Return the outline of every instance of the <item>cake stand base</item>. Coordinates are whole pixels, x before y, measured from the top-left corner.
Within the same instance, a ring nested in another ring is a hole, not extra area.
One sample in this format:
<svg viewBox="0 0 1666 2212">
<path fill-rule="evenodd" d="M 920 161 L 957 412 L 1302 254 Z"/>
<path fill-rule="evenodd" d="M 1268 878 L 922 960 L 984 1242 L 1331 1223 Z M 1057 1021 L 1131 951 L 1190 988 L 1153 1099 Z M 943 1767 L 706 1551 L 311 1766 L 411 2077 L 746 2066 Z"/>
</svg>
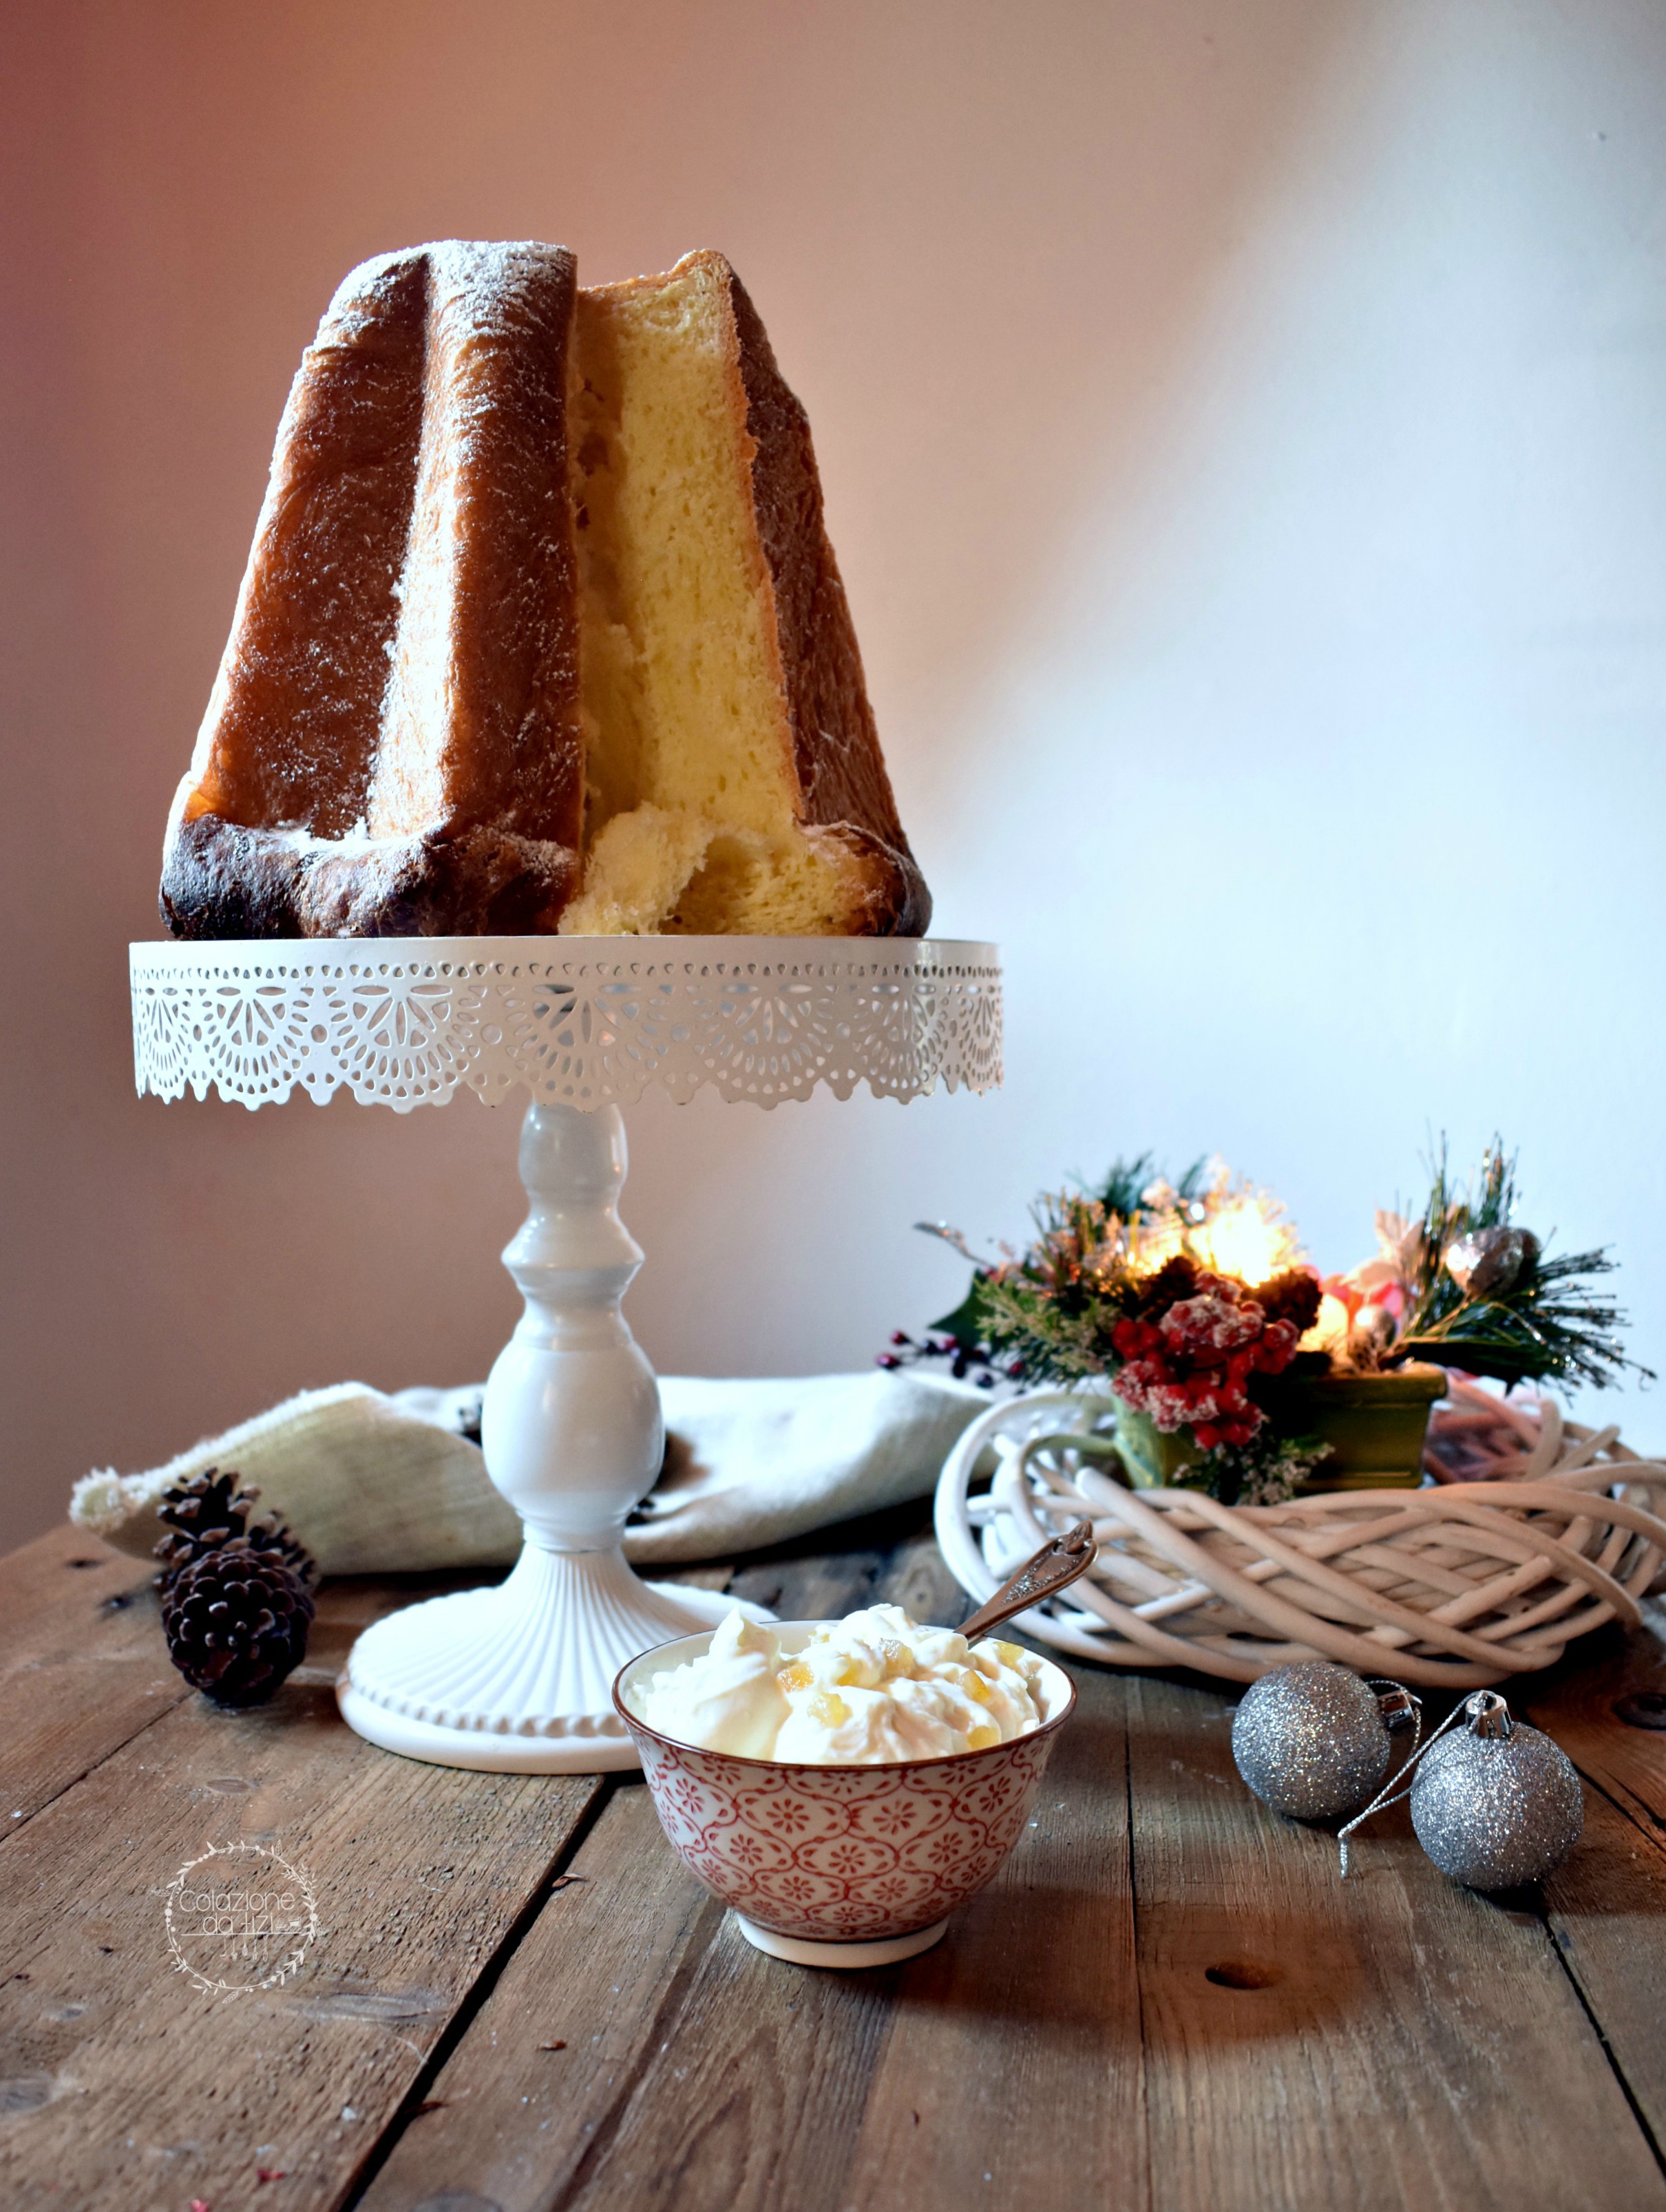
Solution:
<svg viewBox="0 0 1666 2212">
<path fill-rule="evenodd" d="M 737 1911 L 733 1914 L 740 1933 L 751 1945 L 768 1954 L 795 1964 L 847 1970 L 878 1967 L 897 1963 L 923 1953 L 940 1940 L 949 1925 L 946 1918 L 897 1937 L 867 1942 L 812 1941 L 788 1936 L 764 1929 Z"/>
<path fill-rule="evenodd" d="M 611 1682 L 621 1667 L 654 1644 L 713 1626 L 737 1605 L 751 1620 L 774 1619 L 763 1607 L 695 1587 L 639 1582 L 618 1550 L 558 1554 L 530 1544 L 502 1586 L 438 1597 L 404 1609 L 373 1626 L 356 1640 L 336 1687 L 339 1710 L 354 1731 L 382 1748 L 430 1763 L 486 1771 L 533 1773 L 593 1772 L 635 1768 L 639 1755 L 611 1704 Z"/>
</svg>

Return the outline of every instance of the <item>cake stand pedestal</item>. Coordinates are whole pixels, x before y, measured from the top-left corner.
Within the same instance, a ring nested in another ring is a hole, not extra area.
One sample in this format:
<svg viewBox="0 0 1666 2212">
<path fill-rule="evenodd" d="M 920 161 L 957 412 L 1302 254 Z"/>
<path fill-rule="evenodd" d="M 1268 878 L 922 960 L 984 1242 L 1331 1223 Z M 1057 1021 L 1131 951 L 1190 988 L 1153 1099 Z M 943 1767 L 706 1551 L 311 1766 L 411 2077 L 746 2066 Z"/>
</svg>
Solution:
<svg viewBox="0 0 1666 2212">
<path fill-rule="evenodd" d="M 167 1098 L 217 1091 L 249 1107 L 283 1103 L 299 1087 L 320 1103 L 337 1091 L 404 1113 L 471 1089 L 490 1103 L 530 1091 L 519 1158 L 530 1214 L 502 1257 L 526 1303 L 486 1386 L 482 1434 L 488 1474 L 524 1522 L 524 1550 L 503 1585 L 433 1599 L 388 1617 L 359 1637 L 337 1687 L 342 1714 L 360 1735 L 386 1748 L 441 1765 L 499 1771 L 597 1771 L 639 1763 L 609 1694 L 618 1668 L 651 1645 L 712 1626 L 735 1601 L 721 1595 L 638 1579 L 620 1548 L 626 1516 L 658 1477 L 665 1443 L 656 1382 L 619 1310 L 643 1256 L 616 1211 L 628 1161 L 621 1109 L 653 1082 L 684 1100 L 702 1086 L 767 1107 L 826 1085 L 842 1098 L 865 1080 L 875 1094 L 909 1099 L 945 1085 L 984 1091 L 1000 1080 L 1000 972 L 993 946 L 918 939 L 537 938 L 145 943 L 130 948 L 137 1089 Z"/>
</svg>

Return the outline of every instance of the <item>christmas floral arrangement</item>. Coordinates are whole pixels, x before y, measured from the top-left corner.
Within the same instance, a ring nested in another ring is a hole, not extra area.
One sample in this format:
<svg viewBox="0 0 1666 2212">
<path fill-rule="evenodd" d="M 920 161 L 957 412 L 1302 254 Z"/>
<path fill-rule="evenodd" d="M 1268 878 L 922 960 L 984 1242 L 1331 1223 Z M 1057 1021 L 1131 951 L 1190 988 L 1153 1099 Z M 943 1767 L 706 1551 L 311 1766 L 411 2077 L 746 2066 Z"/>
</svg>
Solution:
<svg viewBox="0 0 1666 2212">
<path fill-rule="evenodd" d="M 974 1263 L 968 1296 L 921 1340 L 897 1332 L 882 1365 L 937 1359 L 984 1384 L 1105 1385 L 1116 1402 L 1119 1447 L 1136 1480 L 1186 1483 L 1230 1504 L 1273 1504 L 1325 1477 L 1336 1448 L 1310 1420 L 1316 1404 L 1356 1379 L 1399 1374 L 1418 1408 L 1408 1478 L 1415 1480 L 1428 1405 L 1446 1389 L 1445 1368 L 1517 1382 L 1607 1384 L 1629 1365 L 1616 1334 L 1624 1316 L 1594 1285 L 1614 1264 L 1600 1250 L 1551 1257 L 1537 1236 L 1514 1223 L 1514 1164 L 1495 1143 L 1470 1190 L 1452 1184 L 1442 1146 L 1427 1200 L 1415 1218 L 1377 1213 L 1378 1254 L 1344 1276 L 1320 1277 L 1278 1200 L 1232 1176 L 1224 1164 L 1200 1163 L 1174 1182 L 1155 1172 L 1151 1155 L 1116 1164 L 1101 1187 L 1043 1195 L 1033 1211 L 1037 1235 L 1027 1249 L 980 1261 L 955 1231 L 922 1223 Z"/>
</svg>

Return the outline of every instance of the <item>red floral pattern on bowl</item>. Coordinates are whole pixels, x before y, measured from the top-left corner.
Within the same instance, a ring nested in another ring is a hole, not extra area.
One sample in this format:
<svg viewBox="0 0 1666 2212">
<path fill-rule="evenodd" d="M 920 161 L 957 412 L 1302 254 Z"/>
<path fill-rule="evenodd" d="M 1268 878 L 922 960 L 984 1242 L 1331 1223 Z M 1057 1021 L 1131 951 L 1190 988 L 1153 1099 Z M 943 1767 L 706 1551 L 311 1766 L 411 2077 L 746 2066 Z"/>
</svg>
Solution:
<svg viewBox="0 0 1666 2212">
<path fill-rule="evenodd" d="M 1059 1666 L 1043 1662 L 1048 1717 L 1038 1729 L 997 1747 L 939 1758 L 873 1765 L 820 1765 L 752 1759 L 682 1744 L 647 1726 L 629 1708 L 623 1692 L 634 1675 L 665 1669 L 702 1653 L 709 1632 L 642 1654 L 619 1674 L 613 1701 L 637 1746 L 656 1810 L 669 1842 L 701 1882 L 762 1928 L 805 1941 L 866 1942 L 897 1937 L 939 1920 L 988 1884 L 1019 1838 L 1058 1730 L 1075 1705 L 1075 1686 Z M 814 1623 L 782 1627 L 783 1650 L 792 1651 Z"/>
</svg>

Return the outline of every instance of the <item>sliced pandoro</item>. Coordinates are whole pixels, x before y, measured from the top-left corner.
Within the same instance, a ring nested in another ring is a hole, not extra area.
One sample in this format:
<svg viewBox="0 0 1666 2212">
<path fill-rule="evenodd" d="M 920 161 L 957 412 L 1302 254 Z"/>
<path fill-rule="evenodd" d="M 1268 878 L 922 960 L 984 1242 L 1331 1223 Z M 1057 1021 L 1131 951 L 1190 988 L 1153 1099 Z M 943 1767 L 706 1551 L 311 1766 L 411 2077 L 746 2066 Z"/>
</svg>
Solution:
<svg viewBox="0 0 1666 2212">
<path fill-rule="evenodd" d="M 579 293 L 571 361 L 569 411 L 587 761 L 583 888 L 561 915 L 563 933 L 918 934 L 929 925 L 930 899 L 901 828 L 867 700 L 856 640 L 824 520 L 806 415 L 780 375 L 759 316 L 723 256 L 702 250 L 664 274 Z"/>
<path fill-rule="evenodd" d="M 161 908 L 175 935 L 197 938 L 585 933 L 913 933 L 927 927 L 930 902 L 897 820 L 830 546 L 805 413 L 780 377 L 757 314 L 721 255 L 695 252 L 667 274 L 580 294 L 566 248 L 450 240 L 382 257 L 353 271 L 338 290 L 293 384 L 231 634 L 165 842 Z"/>
</svg>

